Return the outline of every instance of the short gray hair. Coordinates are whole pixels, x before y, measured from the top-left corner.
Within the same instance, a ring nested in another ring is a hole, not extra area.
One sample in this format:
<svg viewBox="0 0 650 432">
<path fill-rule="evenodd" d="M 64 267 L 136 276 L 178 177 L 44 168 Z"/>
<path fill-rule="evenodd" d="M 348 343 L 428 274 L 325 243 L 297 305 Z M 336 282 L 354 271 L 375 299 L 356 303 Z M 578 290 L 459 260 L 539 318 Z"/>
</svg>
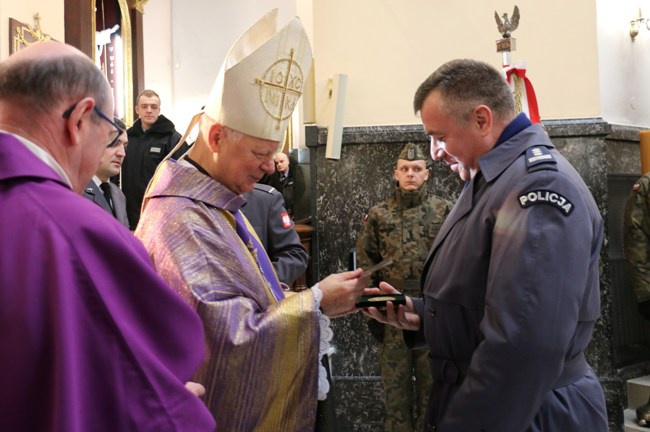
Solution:
<svg viewBox="0 0 650 432">
<path fill-rule="evenodd" d="M 469 115 L 475 107 L 482 104 L 488 106 L 500 119 L 506 119 L 515 113 L 515 107 L 513 95 L 503 75 L 491 65 L 480 61 L 465 59 L 457 59 L 445 63 L 423 81 L 415 93 L 413 105 L 416 114 L 421 110 L 425 100 L 431 92 L 438 91 L 442 97 L 446 112 L 462 125 L 466 124 L 469 119 Z"/>
<path fill-rule="evenodd" d="M 0 99 L 29 106 L 40 114 L 45 114 L 60 104 L 62 100 L 89 97 L 94 98 L 97 106 L 102 108 L 108 105 L 110 94 L 108 84 L 101 72 L 88 58 L 78 55 L 66 55 L 62 57 L 38 59 L 27 59 L 11 62 L 0 62 Z"/>
</svg>

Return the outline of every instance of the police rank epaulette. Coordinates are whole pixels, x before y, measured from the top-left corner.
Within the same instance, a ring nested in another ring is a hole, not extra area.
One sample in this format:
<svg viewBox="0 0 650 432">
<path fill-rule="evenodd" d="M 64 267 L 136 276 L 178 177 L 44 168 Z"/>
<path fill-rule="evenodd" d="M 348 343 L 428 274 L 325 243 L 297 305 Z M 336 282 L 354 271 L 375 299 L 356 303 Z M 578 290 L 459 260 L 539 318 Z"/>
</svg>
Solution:
<svg viewBox="0 0 650 432">
<path fill-rule="evenodd" d="M 542 146 L 527 148 L 526 155 L 526 164 L 529 172 L 534 171 L 538 169 L 546 169 L 557 170 L 557 163 L 554 157 L 548 148 Z"/>
<path fill-rule="evenodd" d="M 264 184 L 258 184 L 260 183 L 256 184 L 255 184 L 254 188 L 256 189 L 267 193 L 273 195 L 276 190 L 273 186 L 268 185 Z"/>
</svg>

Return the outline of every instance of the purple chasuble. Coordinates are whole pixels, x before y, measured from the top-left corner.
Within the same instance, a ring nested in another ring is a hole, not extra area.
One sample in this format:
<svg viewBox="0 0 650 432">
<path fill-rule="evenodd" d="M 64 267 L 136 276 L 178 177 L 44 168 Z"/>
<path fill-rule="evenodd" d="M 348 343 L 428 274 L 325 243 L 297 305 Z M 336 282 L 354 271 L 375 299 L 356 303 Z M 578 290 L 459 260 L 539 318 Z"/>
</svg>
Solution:
<svg viewBox="0 0 650 432">
<path fill-rule="evenodd" d="M 79 432 L 152 431 L 213 431 L 216 423 L 202 401 L 185 389 L 184 383 L 189 380 L 204 357 L 205 339 L 202 325 L 196 313 L 182 301 L 156 273 L 142 244 L 110 214 L 97 205 L 72 191 L 55 172 L 13 136 L 0 133 L 0 357 L 0 431 L 52 431 Z"/>
<path fill-rule="evenodd" d="M 182 297 L 195 306 L 204 323 L 208 351 L 204 363 L 193 379 L 206 387 L 206 394 L 203 399 L 213 414 L 221 431 L 275 432 L 280 431 L 313 432 L 316 418 L 318 375 L 318 355 L 320 343 L 319 312 L 311 289 L 282 296 L 282 291 L 274 291 L 262 272 L 270 279 L 276 277 L 271 266 L 261 270 L 249 248 L 256 238 L 251 231 L 250 225 L 240 212 L 245 199 L 195 168 L 172 160 L 168 160 L 160 164 L 146 194 L 140 223 L 135 233 L 148 250 L 158 271 Z M 258 259 L 268 258 L 258 244 Z"/>
</svg>

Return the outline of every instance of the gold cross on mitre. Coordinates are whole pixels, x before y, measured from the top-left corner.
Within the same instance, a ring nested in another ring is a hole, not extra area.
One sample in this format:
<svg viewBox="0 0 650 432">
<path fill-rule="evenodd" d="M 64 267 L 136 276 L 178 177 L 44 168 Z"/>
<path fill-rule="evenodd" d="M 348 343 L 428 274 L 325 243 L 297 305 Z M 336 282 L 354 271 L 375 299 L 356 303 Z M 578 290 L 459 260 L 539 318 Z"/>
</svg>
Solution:
<svg viewBox="0 0 650 432">
<path fill-rule="evenodd" d="M 265 110 L 270 116 L 277 120 L 276 129 L 279 129 L 282 121 L 290 117 L 298 100 L 302 94 L 303 82 L 302 67 L 294 61 L 294 49 L 291 49 L 289 58 L 280 59 L 272 64 L 267 70 L 262 78 L 256 78 L 256 83 L 260 85 L 260 99 Z M 272 109 L 277 108 L 277 115 Z"/>
</svg>

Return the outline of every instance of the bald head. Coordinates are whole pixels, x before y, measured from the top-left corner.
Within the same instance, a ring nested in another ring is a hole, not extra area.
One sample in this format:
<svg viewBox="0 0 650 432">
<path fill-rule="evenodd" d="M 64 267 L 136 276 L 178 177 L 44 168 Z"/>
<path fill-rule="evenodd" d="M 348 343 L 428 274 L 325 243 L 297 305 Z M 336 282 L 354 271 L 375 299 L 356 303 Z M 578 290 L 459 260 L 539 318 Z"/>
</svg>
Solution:
<svg viewBox="0 0 650 432">
<path fill-rule="evenodd" d="M 88 57 L 76 48 L 59 42 L 51 41 L 43 41 L 29 46 L 16 52 L 9 57 L 5 62 L 6 63 L 34 60 L 46 60 L 54 58 L 60 58 L 66 56 L 78 56 L 90 60 Z"/>
<path fill-rule="evenodd" d="M 45 150 L 58 164 L 65 173 L 73 190 L 81 192 L 98 167 L 102 152 L 118 131 L 110 121 L 113 109 L 112 94 L 109 85 L 102 73 L 91 60 L 77 49 L 61 43 L 49 41 L 36 43 L 16 53 L 0 63 L 0 129 L 19 135 Z"/>
<path fill-rule="evenodd" d="M 284 153 L 280 152 L 275 155 L 274 158 L 276 169 L 279 173 L 285 174 L 287 171 L 289 167 L 289 160 L 288 156 Z"/>
<path fill-rule="evenodd" d="M 93 97 L 98 107 L 107 108 L 110 104 L 110 87 L 101 72 L 89 58 L 76 48 L 59 42 L 47 41 L 34 44 L 17 52 L 4 61 L 0 63 L 0 101 L 7 101 L 20 106 L 28 107 L 33 115 L 42 114 L 67 101 L 77 100 L 85 96 Z"/>
</svg>

